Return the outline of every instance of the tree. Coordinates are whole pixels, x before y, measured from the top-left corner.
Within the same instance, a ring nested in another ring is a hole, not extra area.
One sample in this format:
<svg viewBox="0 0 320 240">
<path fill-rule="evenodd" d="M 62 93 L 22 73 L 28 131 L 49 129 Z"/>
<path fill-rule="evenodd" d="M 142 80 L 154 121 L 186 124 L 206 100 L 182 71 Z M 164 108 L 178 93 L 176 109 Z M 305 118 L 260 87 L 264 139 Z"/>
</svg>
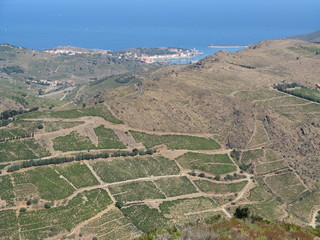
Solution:
<svg viewBox="0 0 320 240">
<path fill-rule="evenodd" d="M 249 218 L 250 214 L 250 211 L 248 207 L 242 207 L 244 208 L 238 207 L 237 206 L 236 212 L 235 210 L 234 216 L 239 219 L 244 219 Z"/>
</svg>

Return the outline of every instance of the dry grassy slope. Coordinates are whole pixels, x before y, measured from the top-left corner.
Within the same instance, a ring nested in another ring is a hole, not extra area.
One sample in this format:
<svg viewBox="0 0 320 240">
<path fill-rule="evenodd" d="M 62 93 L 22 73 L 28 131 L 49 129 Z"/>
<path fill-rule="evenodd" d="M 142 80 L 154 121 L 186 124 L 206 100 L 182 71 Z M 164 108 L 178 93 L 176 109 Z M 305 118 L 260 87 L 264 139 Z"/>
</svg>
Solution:
<svg viewBox="0 0 320 240">
<path fill-rule="evenodd" d="M 9 109 L 20 109 L 20 108 L 24 109 L 24 107 L 22 105 L 11 99 L 0 96 L 0 112 L 2 112 Z"/>
<path fill-rule="evenodd" d="M 240 101 L 231 94 L 241 90 L 263 88 L 282 81 L 295 81 L 312 85 L 317 82 L 316 78 L 320 73 L 320 61 L 313 58 L 303 57 L 295 52 L 287 49 L 290 46 L 308 43 L 292 40 L 279 40 L 262 42 L 243 51 L 233 54 L 225 52 L 220 52 L 203 60 L 192 66 L 174 68 L 169 72 L 165 73 L 163 77 L 143 82 L 142 89 L 142 94 L 130 94 L 126 99 L 125 92 L 132 92 L 132 89 L 121 88 L 112 92 L 105 93 L 104 97 L 110 99 L 109 103 L 116 115 L 132 126 L 137 126 L 149 129 L 194 132 L 209 132 L 226 136 L 231 136 L 241 131 L 241 142 L 247 140 L 252 130 L 252 124 L 255 114 L 265 110 L 260 107 L 255 107 L 248 102 Z M 240 65 L 255 67 L 257 69 L 249 69 Z M 120 96 L 118 101 L 117 96 Z"/>
<path fill-rule="evenodd" d="M 171 67 L 162 77 L 145 81 L 140 87 L 141 93 L 125 87 L 116 89 L 103 95 L 113 112 L 128 125 L 151 130 L 158 130 L 186 132 L 208 132 L 216 134 L 222 144 L 235 148 L 244 148 L 248 142 L 254 130 L 254 123 L 257 119 L 262 121 L 272 143 L 271 147 L 281 152 L 293 167 L 301 173 L 306 169 L 309 173 L 303 178 L 308 182 L 319 170 L 313 167 L 315 158 L 320 151 L 319 141 L 320 131 L 318 127 L 302 122 L 292 121 L 264 107 L 259 106 L 253 102 L 242 100 L 235 95 L 238 91 L 245 90 L 264 89 L 283 81 L 291 82 L 295 81 L 303 84 L 312 86 L 319 81 L 320 69 L 320 56 L 289 49 L 291 47 L 311 46 L 313 44 L 296 40 L 275 40 L 262 42 L 251 46 L 247 49 L 236 53 L 220 52 L 205 59 L 193 65 L 175 68 Z M 248 66 L 256 68 L 254 69 L 247 68 Z"/>
</svg>

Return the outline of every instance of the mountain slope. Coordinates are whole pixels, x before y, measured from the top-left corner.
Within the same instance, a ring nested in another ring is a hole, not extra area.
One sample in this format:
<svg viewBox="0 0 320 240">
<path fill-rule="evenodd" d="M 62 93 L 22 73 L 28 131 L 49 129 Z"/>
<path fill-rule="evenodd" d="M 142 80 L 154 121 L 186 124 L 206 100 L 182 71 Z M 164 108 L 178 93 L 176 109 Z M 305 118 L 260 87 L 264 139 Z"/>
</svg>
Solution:
<svg viewBox="0 0 320 240">
<path fill-rule="evenodd" d="M 291 39 L 295 39 L 307 41 L 312 42 L 320 42 L 320 31 L 316 31 L 311 33 L 299 35 L 288 37 Z"/>
</svg>

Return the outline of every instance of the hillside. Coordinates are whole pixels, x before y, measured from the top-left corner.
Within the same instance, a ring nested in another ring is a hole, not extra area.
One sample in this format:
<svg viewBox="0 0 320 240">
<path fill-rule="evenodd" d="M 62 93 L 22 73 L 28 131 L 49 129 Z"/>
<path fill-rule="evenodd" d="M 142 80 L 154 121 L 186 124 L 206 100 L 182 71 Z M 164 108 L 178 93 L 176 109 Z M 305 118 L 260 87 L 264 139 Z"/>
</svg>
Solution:
<svg viewBox="0 0 320 240">
<path fill-rule="evenodd" d="M 265 239 L 274 239 L 271 231 L 276 221 L 314 227 L 318 226 L 320 221 L 320 167 L 319 162 L 320 106 L 317 100 L 318 92 L 315 88 L 320 76 L 320 57 L 317 44 L 296 40 L 274 40 L 261 42 L 236 53 L 220 52 L 192 65 L 170 66 L 159 67 L 138 65 L 138 71 L 123 70 L 116 75 L 105 77 L 111 81 L 131 81 L 134 77 L 133 83 L 103 88 L 104 80 L 91 84 L 85 76 L 78 76 L 83 82 L 81 90 L 68 96 L 68 100 L 55 106 L 45 105 L 41 108 L 19 112 L 6 112 L 1 115 L 1 122 L 7 123 L 0 130 L 0 200 L 0 239 L 125 239 L 134 239 L 154 229 L 166 229 L 175 226 L 184 233 L 189 232 L 187 222 L 200 223 L 209 219 L 219 226 L 242 231 L 241 239 L 266 231 Z M 222 219 L 231 219 L 239 206 L 248 207 L 254 216 L 272 221 L 271 226 L 242 222 L 213 219 L 218 213 Z M 285 237 L 311 239 L 318 233 L 310 228 L 298 231 L 294 225 L 284 225 L 278 229 Z M 292 94 L 274 88 L 275 84 L 289 85 L 293 83 Z M 30 90 L 23 83 L 10 94 L 6 83 L 8 95 Z M 17 84 L 22 73 L 14 73 L 16 80 L 9 84 Z M 101 76 L 105 76 L 104 65 L 100 65 Z M 306 99 L 295 93 L 302 93 L 312 97 Z M 5 78 L 14 78 L 9 73 L 2 73 Z M 51 62 L 56 56 L 46 55 Z M 23 50 L 23 56 L 33 50 Z M 79 104 L 75 104 L 76 99 L 84 99 Z M 21 63 L 24 70 L 31 69 Z M 23 58 L 16 51 L 17 59 Z M 34 100 L 43 99 L 34 95 Z M 204 226 L 205 231 L 212 227 Z"/>
<path fill-rule="evenodd" d="M 157 64 L 150 65 L 137 61 L 122 59 L 112 55 L 112 52 L 104 50 L 94 50 L 71 47 L 59 47 L 51 50 L 39 51 L 14 46 L 3 43 L 0 47 L 0 91 L 1 95 L 0 109 L 2 110 L 23 108 L 59 106 L 72 102 L 81 102 L 83 98 L 97 94 L 101 90 L 112 88 L 128 84 L 134 84 L 138 82 L 151 70 L 153 71 L 159 67 Z M 83 91 L 86 85 L 92 86 L 87 91 Z M 127 78 L 128 74 L 132 78 Z M 81 92 L 81 98 L 78 97 Z M 123 73 L 125 77 L 121 77 Z"/>
<path fill-rule="evenodd" d="M 319 43 L 320 41 L 320 31 L 316 31 L 311 33 L 299 35 L 288 37 L 291 39 L 296 39 L 306 41 L 312 42 L 316 42 Z"/>
</svg>

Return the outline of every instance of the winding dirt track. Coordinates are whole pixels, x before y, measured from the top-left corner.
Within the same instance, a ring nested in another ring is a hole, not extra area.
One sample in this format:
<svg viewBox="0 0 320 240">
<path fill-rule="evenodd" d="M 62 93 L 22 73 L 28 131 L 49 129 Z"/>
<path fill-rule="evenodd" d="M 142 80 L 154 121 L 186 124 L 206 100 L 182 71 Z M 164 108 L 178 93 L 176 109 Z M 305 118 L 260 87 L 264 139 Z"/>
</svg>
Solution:
<svg viewBox="0 0 320 240">
<path fill-rule="evenodd" d="M 82 118 L 70 119 L 51 118 L 29 119 L 32 120 L 50 122 L 56 121 L 67 122 L 83 121 L 85 124 L 66 129 L 62 129 L 55 132 L 41 133 L 35 134 L 35 139 L 44 147 L 49 150 L 52 156 L 46 158 L 48 158 L 73 154 L 87 151 L 64 152 L 56 151 L 53 146 L 53 139 L 57 137 L 67 135 L 74 131 L 79 133 L 80 135 L 89 137 L 92 142 L 97 146 L 98 142 L 98 138 L 95 134 L 93 129 L 102 125 L 114 131 L 125 145 L 127 145 L 127 150 L 131 150 L 134 148 L 143 148 L 142 144 L 137 142 L 128 132 L 131 130 L 152 134 L 163 135 L 169 134 L 174 135 L 185 135 L 209 138 L 214 136 L 207 133 L 189 133 L 152 131 L 139 128 L 132 128 L 122 124 L 114 124 L 106 121 L 99 117 L 80 117 Z M 187 177 L 197 190 L 197 193 L 190 194 L 173 197 L 168 197 L 164 199 L 145 199 L 141 201 L 133 201 L 125 203 L 128 207 L 133 204 L 144 204 L 157 208 L 159 204 L 165 201 L 172 201 L 180 199 L 193 198 L 202 196 L 207 197 L 218 197 L 235 195 L 231 193 L 218 194 L 201 192 L 197 186 L 192 181 L 201 178 L 188 175 L 189 169 L 183 169 L 175 160 L 176 158 L 187 152 L 192 152 L 210 154 L 227 154 L 237 167 L 237 174 L 241 173 L 239 167 L 230 156 L 231 149 L 205 150 L 197 150 L 193 151 L 187 150 L 169 150 L 164 147 L 160 148 L 156 155 L 161 155 L 175 161 L 180 169 L 180 174 L 176 175 L 157 176 L 153 176 L 135 179 L 112 183 L 104 183 L 89 163 L 92 161 L 83 161 L 98 181 L 99 185 L 79 189 L 75 189 L 75 193 L 60 201 L 55 201 L 60 205 L 65 205 L 78 194 L 95 189 L 101 188 L 106 190 L 115 204 L 116 198 L 110 193 L 109 186 L 142 181 L 154 181 L 160 179 L 172 177 L 179 177 L 183 176 Z M 231 214 L 227 210 L 234 202 L 241 204 L 254 203 L 246 200 L 250 190 L 257 185 L 252 179 L 253 175 L 246 173 L 242 173 L 247 178 L 225 182 L 230 184 L 242 181 L 248 181 L 245 187 L 240 191 L 235 199 L 231 202 L 226 203 L 218 207 L 198 212 L 186 213 L 188 215 L 199 213 L 223 211 L 227 217 L 232 218 Z M 71 230 L 70 236 L 74 233 L 78 233 L 83 226 L 92 221 L 100 217 L 114 208 L 114 204 L 110 206 L 93 217 L 79 224 Z M 250 139 L 247 144 L 248 147 L 257 130 L 256 121 L 254 130 Z M 315 211 L 310 225 L 315 227 L 315 217 L 318 211 Z M 266 144 L 260 145 L 245 150 L 261 149 Z M 15 209 L 18 213 L 19 207 L 2 208 L 1 210 Z M 91 150 L 90 153 L 98 153 L 106 149 L 100 150 Z M 267 173 L 262 176 L 266 177 L 272 176 L 276 173 Z M 7 167 L 3 171 L 1 175 L 11 175 L 6 172 Z M 300 182 L 306 187 L 298 175 L 293 171 L 297 176 Z M 21 172 L 29 170 L 29 168 L 18 170 Z M 113 157 L 103 161 L 113 161 Z M 207 180 L 210 181 L 220 183 L 213 180 Z M 22 162 L 22 161 L 15 161 L 15 163 Z M 66 234 L 64 232 L 61 237 Z M 287 215 L 286 210 L 284 214 Z M 98 159 L 97 161 L 102 161 Z M 56 239 L 56 237 L 51 239 Z"/>
</svg>

